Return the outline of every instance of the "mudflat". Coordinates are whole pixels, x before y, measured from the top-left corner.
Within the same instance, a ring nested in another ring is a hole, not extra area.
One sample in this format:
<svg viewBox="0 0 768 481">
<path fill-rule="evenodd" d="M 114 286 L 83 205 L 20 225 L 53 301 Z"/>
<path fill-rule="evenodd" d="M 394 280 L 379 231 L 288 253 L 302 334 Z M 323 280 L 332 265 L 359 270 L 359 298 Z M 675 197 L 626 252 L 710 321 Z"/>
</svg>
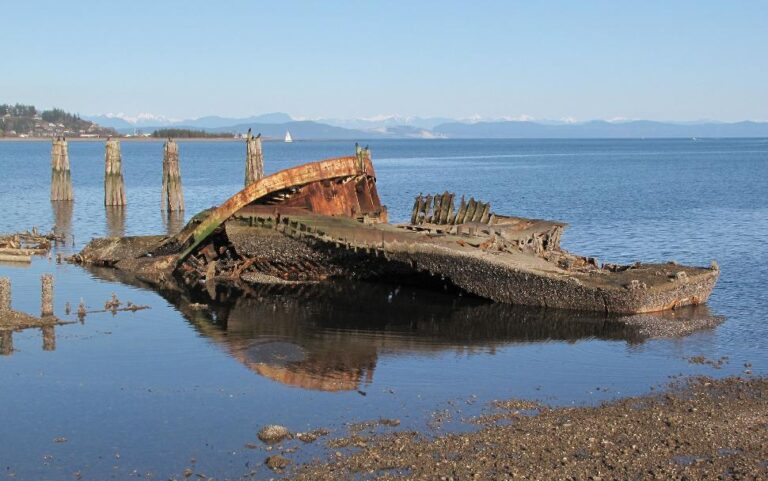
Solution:
<svg viewBox="0 0 768 481">
<path fill-rule="evenodd" d="M 698 480 L 705 479 L 767 479 L 768 472 L 768 379 L 731 377 L 724 379 L 694 378 L 661 393 L 619 400 L 596 407 L 552 408 L 525 401 L 496 402 L 497 412 L 476 420 L 480 426 L 477 431 L 431 438 L 411 432 L 364 436 L 353 434 L 349 439 L 332 441 L 332 446 L 348 446 L 357 449 L 351 453 L 336 452 L 330 461 L 302 466 L 289 474 L 296 480 L 364 479 L 485 480 L 534 479 L 603 480 L 652 479 Z"/>
</svg>

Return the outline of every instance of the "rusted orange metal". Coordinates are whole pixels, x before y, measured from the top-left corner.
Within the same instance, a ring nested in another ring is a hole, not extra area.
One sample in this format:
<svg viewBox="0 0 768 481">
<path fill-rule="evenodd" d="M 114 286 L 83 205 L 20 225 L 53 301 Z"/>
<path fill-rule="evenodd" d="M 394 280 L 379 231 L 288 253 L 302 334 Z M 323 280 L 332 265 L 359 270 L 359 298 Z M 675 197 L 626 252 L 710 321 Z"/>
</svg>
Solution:
<svg viewBox="0 0 768 481">
<path fill-rule="evenodd" d="M 267 196 L 291 188 L 300 188 L 309 184 L 327 181 L 346 181 L 354 190 L 356 183 L 348 180 L 355 177 L 369 182 L 366 197 L 378 199 L 378 195 L 375 191 L 375 174 L 368 150 L 359 150 L 356 156 L 334 158 L 310 163 L 284 170 L 258 180 L 233 196 L 211 212 L 193 231 L 184 234 L 176 240 L 185 248 L 179 258 L 179 262 L 183 261 L 191 252 L 219 226 L 242 208 Z M 328 201 L 324 206 L 314 194 L 310 198 L 317 202 L 317 208 L 337 209 L 341 213 L 351 212 L 352 205 L 351 196 L 346 196 L 333 208 L 334 202 Z M 370 208 L 373 203 L 365 200 L 365 209 Z M 370 193 L 370 185 L 374 185 L 374 192 Z M 357 202 L 357 208 L 362 210 L 362 206 Z M 324 195 L 322 189 L 316 194 Z"/>
</svg>

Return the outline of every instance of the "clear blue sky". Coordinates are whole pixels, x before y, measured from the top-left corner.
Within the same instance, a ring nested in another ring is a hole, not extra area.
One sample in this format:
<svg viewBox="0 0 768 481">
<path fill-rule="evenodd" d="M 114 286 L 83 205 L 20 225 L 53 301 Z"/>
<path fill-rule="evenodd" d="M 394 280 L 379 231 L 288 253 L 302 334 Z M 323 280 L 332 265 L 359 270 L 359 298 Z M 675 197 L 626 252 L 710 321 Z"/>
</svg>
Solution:
<svg viewBox="0 0 768 481">
<path fill-rule="evenodd" d="M 353 117 L 383 114 L 464 117 L 476 114 L 486 117 L 529 115 L 539 118 L 607 118 L 768 120 L 768 2 L 764 1 L 461 1 L 196 1 L 46 1 L 3 1 L 0 17 L 0 102 L 25 102 L 44 107 L 57 106 L 85 114 L 115 112 L 147 112 L 185 119 L 209 114 L 240 116 L 276 111 L 310 117 Z"/>
</svg>

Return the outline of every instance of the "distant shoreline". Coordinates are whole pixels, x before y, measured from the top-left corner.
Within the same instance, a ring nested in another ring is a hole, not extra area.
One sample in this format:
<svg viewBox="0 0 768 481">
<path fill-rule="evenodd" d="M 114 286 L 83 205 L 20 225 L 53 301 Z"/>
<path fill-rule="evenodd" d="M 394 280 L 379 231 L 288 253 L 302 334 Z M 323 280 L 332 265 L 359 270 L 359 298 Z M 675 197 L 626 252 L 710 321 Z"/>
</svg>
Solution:
<svg viewBox="0 0 768 481">
<path fill-rule="evenodd" d="M 345 141 L 356 142 L 391 141 L 389 140 L 406 141 L 507 141 L 511 140 L 520 141 L 538 141 L 542 140 L 563 141 L 608 140 L 612 141 L 671 140 L 689 141 L 693 142 L 713 140 L 768 140 L 767 136 L 757 136 L 751 137 L 739 136 L 737 137 L 698 137 L 694 139 L 690 137 L 483 137 L 427 138 L 387 137 L 383 138 L 369 137 L 335 139 L 331 138 L 323 139 L 294 139 L 292 143 L 311 142 L 341 142 Z M 221 137 L 189 138 L 173 137 L 176 142 L 213 142 L 246 141 L 244 139 Z M 26 141 L 39 142 L 51 142 L 52 137 L 0 137 L 0 142 L 22 142 Z M 167 138 L 149 137 L 127 137 L 113 136 L 112 138 L 128 142 L 141 141 L 164 142 Z M 88 138 L 76 137 L 66 137 L 67 141 L 80 142 L 105 142 L 107 137 Z M 263 142 L 273 142 L 284 143 L 282 138 L 268 138 L 262 137 Z"/>
<path fill-rule="evenodd" d="M 0 137 L 0 142 L 22 142 L 26 141 L 41 142 L 51 142 L 53 137 L 27 137 L 23 138 L 17 137 Z M 192 138 L 174 138 L 175 141 L 212 141 L 216 142 L 229 141 L 245 141 L 245 139 L 240 139 L 229 137 L 214 137 Z M 151 137 L 127 137 L 113 136 L 112 138 L 127 142 L 140 141 L 165 142 L 167 138 Z M 66 140 L 72 142 L 105 142 L 108 137 L 94 137 L 85 138 L 79 137 L 66 137 Z M 266 142 L 283 141 L 279 139 L 261 139 Z"/>
</svg>

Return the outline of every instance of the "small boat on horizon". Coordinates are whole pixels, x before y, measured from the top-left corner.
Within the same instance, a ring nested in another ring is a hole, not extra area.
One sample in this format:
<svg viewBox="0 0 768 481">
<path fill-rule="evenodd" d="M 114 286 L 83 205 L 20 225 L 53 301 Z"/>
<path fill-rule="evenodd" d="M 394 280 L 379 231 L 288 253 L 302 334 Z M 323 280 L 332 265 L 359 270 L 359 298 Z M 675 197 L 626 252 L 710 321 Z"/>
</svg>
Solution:
<svg viewBox="0 0 768 481">
<path fill-rule="evenodd" d="M 284 140 L 285 143 L 292 143 L 293 141 L 291 135 L 289 131 L 286 131 L 285 137 Z"/>
</svg>

